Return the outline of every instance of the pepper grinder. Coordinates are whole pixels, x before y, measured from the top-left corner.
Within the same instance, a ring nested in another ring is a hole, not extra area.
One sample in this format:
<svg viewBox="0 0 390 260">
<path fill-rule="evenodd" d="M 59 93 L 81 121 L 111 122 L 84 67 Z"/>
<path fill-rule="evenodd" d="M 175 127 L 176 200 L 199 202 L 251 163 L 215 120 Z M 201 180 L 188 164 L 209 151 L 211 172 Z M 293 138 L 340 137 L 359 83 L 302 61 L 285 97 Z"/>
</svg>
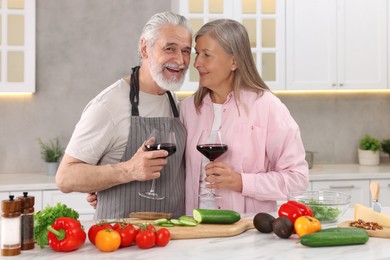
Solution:
<svg viewBox="0 0 390 260">
<path fill-rule="evenodd" d="M 23 196 L 18 197 L 19 200 L 22 201 L 21 222 L 21 250 L 29 250 L 34 248 L 34 206 L 35 198 L 32 196 L 28 196 L 28 192 L 23 192 Z"/>
<path fill-rule="evenodd" d="M 22 202 L 19 200 L 14 200 L 14 196 L 10 195 L 8 200 L 2 200 L 2 209 L 1 232 L 1 255 L 6 256 L 12 256 L 19 255 L 21 251 L 21 210 Z"/>
</svg>

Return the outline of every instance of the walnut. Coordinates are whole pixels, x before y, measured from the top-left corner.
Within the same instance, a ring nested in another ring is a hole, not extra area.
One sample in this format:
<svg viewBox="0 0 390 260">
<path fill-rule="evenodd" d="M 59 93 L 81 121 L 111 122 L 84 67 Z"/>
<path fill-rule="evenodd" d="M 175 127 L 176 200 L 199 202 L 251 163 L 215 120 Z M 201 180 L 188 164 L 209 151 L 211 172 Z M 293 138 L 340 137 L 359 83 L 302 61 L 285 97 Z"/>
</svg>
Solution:
<svg viewBox="0 0 390 260">
<path fill-rule="evenodd" d="M 382 226 L 375 222 L 366 222 L 360 219 L 356 220 L 358 221 L 354 221 L 349 224 L 352 227 L 361 228 L 367 230 L 383 230 L 383 226 Z"/>
</svg>

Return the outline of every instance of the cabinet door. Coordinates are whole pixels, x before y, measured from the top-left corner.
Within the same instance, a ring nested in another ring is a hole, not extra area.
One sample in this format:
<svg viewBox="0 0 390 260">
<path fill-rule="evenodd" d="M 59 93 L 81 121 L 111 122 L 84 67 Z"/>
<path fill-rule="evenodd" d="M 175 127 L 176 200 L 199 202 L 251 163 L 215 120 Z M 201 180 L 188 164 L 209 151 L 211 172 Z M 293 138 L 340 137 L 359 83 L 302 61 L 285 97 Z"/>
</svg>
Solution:
<svg viewBox="0 0 390 260">
<path fill-rule="evenodd" d="M 29 190 L 25 191 L 28 192 L 28 196 L 33 196 L 34 198 L 34 211 L 36 212 L 42 209 L 42 191 L 36 191 L 38 190 L 32 191 L 27 191 Z M 14 195 L 16 197 L 23 196 L 23 191 L 10 191 L 10 194 Z"/>
<path fill-rule="evenodd" d="M 0 192 L 0 201 L 6 200 L 10 199 L 9 198 L 10 193 L 8 192 Z"/>
<path fill-rule="evenodd" d="M 312 186 L 313 190 L 330 190 L 338 192 L 342 192 L 351 195 L 351 200 L 350 207 L 354 207 L 355 203 L 359 203 L 366 206 L 370 206 L 369 185 L 369 180 L 342 180 L 340 181 L 313 181 Z"/>
<path fill-rule="evenodd" d="M 342 5 L 338 6 L 338 14 L 337 21 L 339 21 L 337 35 L 338 49 L 338 58 L 337 62 L 338 72 L 338 87 L 341 89 L 383 89 L 387 88 L 387 80 L 386 76 L 387 68 L 387 5 L 386 0 L 344 0 Z"/>
<path fill-rule="evenodd" d="M 318 90 L 341 89 L 382 89 L 387 88 L 387 6 L 386 0 L 346 0 L 342 1 L 332 0 L 288 0 L 286 4 L 286 85 L 288 90 Z"/>
<path fill-rule="evenodd" d="M 336 44 L 336 21 L 337 16 L 336 11 L 336 0 L 288 0 L 286 3 L 286 86 L 287 90 L 296 90 L 329 89 L 336 86 L 337 81 L 336 68 L 337 47 Z"/>
<path fill-rule="evenodd" d="M 80 193 L 76 192 L 68 193 L 63 193 L 58 190 L 44 190 L 43 193 L 43 206 L 49 205 L 53 206 L 59 202 L 65 204 L 69 207 L 77 211 L 80 215 L 80 219 L 85 220 L 91 220 L 93 217 L 95 211 L 89 204 L 86 200 L 86 193 Z"/>
<path fill-rule="evenodd" d="M 370 180 L 372 181 L 377 181 L 379 184 L 379 197 L 378 199 L 382 207 L 389 207 L 390 205 L 390 180 L 376 179 Z M 370 201 L 372 201 L 371 195 L 370 197 Z"/>
</svg>

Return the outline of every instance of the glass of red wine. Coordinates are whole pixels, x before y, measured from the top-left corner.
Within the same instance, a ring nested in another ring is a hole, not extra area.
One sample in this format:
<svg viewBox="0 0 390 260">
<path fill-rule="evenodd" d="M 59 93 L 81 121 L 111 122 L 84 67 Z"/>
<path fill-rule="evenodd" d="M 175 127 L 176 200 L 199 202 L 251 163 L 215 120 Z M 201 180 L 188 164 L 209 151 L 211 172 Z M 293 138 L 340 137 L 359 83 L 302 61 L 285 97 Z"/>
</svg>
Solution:
<svg viewBox="0 0 390 260">
<path fill-rule="evenodd" d="M 223 154 L 228 151 L 228 145 L 224 144 L 222 140 L 221 132 L 218 130 L 203 130 L 197 144 L 197 150 L 211 161 L 213 161 L 219 157 Z M 214 193 L 213 189 L 208 189 L 208 192 L 204 194 L 202 193 L 201 192 L 200 196 L 206 196 L 210 197 L 219 198 L 220 196 Z"/>
<path fill-rule="evenodd" d="M 153 129 L 152 133 L 150 134 L 148 139 L 145 145 L 145 147 L 148 151 L 159 150 L 166 150 L 168 153 L 168 157 L 176 152 L 176 142 L 175 133 L 172 131 L 167 132 L 161 131 L 157 129 Z M 139 195 L 145 198 L 157 200 L 161 200 L 165 198 L 162 196 L 155 192 L 155 179 L 153 179 L 151 188 L 149 191 L 139 192 Z"/>
</svg>

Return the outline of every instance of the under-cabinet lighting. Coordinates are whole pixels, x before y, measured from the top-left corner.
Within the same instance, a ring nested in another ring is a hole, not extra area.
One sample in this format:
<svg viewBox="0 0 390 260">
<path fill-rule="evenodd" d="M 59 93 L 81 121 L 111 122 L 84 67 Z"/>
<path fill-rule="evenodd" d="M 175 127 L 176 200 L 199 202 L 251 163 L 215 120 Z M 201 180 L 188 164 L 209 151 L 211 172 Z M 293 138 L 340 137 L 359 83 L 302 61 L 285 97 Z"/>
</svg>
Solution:
<svg viewBox="0 0 390 260">
<path fill-rule="evenodd" d="M 17 97 L 22 96 L 31 96 L 35 93 L 29 92 L 0 92 L 0 97 L 14 97 L 19 96 Z"/>
</svg>

